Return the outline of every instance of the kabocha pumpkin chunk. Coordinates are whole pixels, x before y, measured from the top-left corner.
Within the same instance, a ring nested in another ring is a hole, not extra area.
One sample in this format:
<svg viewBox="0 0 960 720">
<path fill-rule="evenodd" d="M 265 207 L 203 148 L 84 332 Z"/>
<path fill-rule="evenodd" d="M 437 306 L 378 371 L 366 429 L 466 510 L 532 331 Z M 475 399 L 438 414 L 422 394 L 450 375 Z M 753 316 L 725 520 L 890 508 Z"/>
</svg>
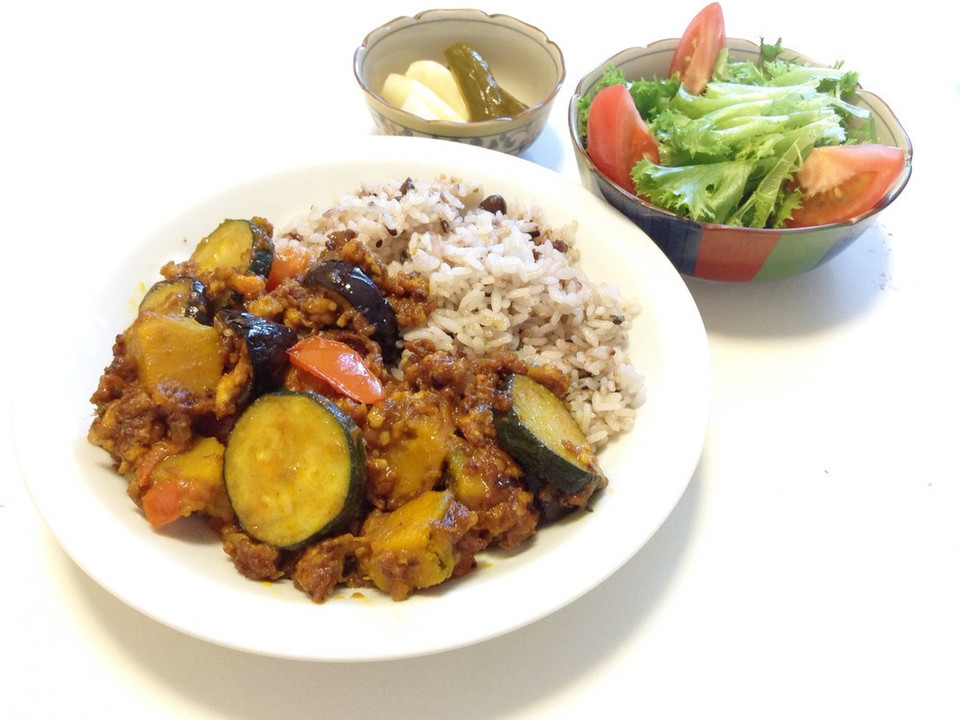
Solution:
<svg viewBox="0 0 960 720">
<path fill-rule="evenodd" d="M 274 254 L 274 245 L 272 237 L 272 227 L 262 219 L 254 218 L 253 220 L 239 219 L 225 219 L 215 230 L 200 241 L 189 258 L 200 273 L 209 273 L 220 269 L 233 270 L 239 273 L 248 273 L 265 277 L 269 276 Z"/>
<path fill-rule="evenodd" d="M 227 440 L 224 458 L 224 479 L 228 497 L 241 526 L 255 540 L 280 548 L 297 548 L 310 541 L 334 534 L 355 518 L 360 505 L 365 471 L 365 455 L 359 430 L 354 421 L 327 398 L 313 393 L 282 390 L 260 396 L 241 414 Z"/>
<path fill-rule="evenodd" d="M 451 449 L 448 459 L 445 487 L 453 493 L 457 500 L 476 513 L 478 520 L 472 532 L 484 541 L 505 549 L 518 546 L 536 533 L 540 517 L 536 507 L 533 493 L 520 482 L 521 470 L 507 453 L 496 444 L 470 445 L 458 439 Z"/>
<path fill-rule="evenodd" d="M 186 391 L 198 402 L 212 397 L 223 370 L 218 333 L 213 327 L 201 324 L 191 317 L 158 314 L 148 311 L 140 313 L 127 331 L 126 338 L 130 353 L 137 363 L 138 378 L 154 397 Z"/>
<path fill-rule="evenodd" d="M 357 553 L 361 573 L 379 589 L 391 595 L 394 600 L 405 600 L 414 590 L 432 587 L 451 578 L 460 560 L 457 543 L 476 522 L 476 515 L 456 500 L 450 491 L 428 491 L 389 513 L 373 512 L 364 523 L 362 535 L 366 547 Z"/>
<path fill-rule="evenodd" d="M 380 488 L 371 488 L 374 503 L 382 509 L 393 510 L 422 493 L 433 489 L 442 477 L 447 454 L 455 432 L 455 423 L 451 406 L 439 392 L 425 391 L 394 393 L 373 408 L 368 417 L 368 424 L 378 430 L 370 436 L 371 453 L 384 460 L 387 478 Z"/>
<path fill-rule="evenodd" d="M 224 446 L 213 437 L 202 437 L 195 441 L 188 451 L 163 458 L 152 470 L 147 481 L 149 485 L 142 497 L 141 503 L 148 520 L 155 527 L 160 527 L 197 511 L 213 517 L 228 521 L 232 516 L 232 511 L 226 496 L 223 480 L 223 462 Z"/>
<path fill-rule="evenodd" d="M 469 507 L 475 509 L 487 504 L 492 491 L 488 478 L 471 463 L 471 448 L 462 440 L 456 439 L 452 442 L 447 461 L 446 473 L 447 477 L 446 487 L 452 491 L 457 499 Z"/>
<path fill-rule="evenodd" d="M 504 389 L 510 399 L 508 409 L 494 412 L 494 422 L 499 439 L 525 470 L 540 482 L 551 483 L 564 492 L 579 493 L 592 483 L 602 487 L 605 482 L 598 460 L 582 430 L 561 399 L 548 388 L 526 375 L 512 374 L 506 380 Z"/>
<path fill-rule="evenodd" d="M 212 317 L 212 306 L 205 285 L 197 279 L 188 277 L 176 277 L 170 279 L 158 281 L 146 293 L 139 306 L 139 312 L 151 311 L 159 314 L 191 317 L 203 324 L 210 324 Z"/>
</svg>

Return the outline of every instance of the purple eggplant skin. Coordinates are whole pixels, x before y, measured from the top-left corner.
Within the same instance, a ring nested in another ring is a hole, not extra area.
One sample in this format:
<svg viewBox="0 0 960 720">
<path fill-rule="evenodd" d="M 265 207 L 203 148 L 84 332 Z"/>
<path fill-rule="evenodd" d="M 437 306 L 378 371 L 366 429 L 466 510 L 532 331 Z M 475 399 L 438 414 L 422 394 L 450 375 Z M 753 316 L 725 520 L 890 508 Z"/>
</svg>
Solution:
<svg viewBox="0 0 960 720">
<path fill-rule="evenodd" d="M 244 340 L 253 370 L 253 378 L 251 390 L 253 398 L 282 387 L 289 365 L 289 357 L 286 351 L 297 342 L 298 337 L 295 331 L 284 325 L 241 310 L 229 309 L 220 309 L 216 316 L 216 321 L 223 327 L 235 333 Z"/>
<path fill-rule="evenodd" d="M 395 312 L 393 308 L 370 277 L 357 266 L 345 261 L 333 259 L 322 259 L 313 264 L 307 273 L 304 281 L 307 286 L 320 287 L 338 296 L 354 308 L 375 328 L 372 337 L 380 346 L 384 362 L 391 364 L 397 360 L 400 352 L 398 346 L 399 333 Z"/>
</svg>

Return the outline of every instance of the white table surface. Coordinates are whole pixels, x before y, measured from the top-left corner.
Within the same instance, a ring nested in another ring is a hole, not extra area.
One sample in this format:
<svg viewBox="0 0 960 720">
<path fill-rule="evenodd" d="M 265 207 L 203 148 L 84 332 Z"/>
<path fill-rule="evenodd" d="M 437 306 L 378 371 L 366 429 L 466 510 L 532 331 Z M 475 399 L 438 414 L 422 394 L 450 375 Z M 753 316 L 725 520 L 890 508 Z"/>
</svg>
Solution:
<svg viewBox="0 0 960 720">
<path fill-rule="evenodd" d="M 914 178 L 877 228 L 824 267 L 797 278 L 757 285 L 724 285 L 687 281 L 709 334 L 714 387 L 711 422 L 703 457 L 684 497 L 653 539 L 613 577 L 565 609 L 518 631 L 469 648 L 411 660 L 339 665 L 261 658 L 189 638 L 130 609 L 89 579 L 61 549 L 36 512 L 19 475 L 9 429 L 18 419 L 3 412 L 0 479 L 0 718 L 534 718 L 597 717 L 706 718 L 722 712 L 738 718 L 960 718 L 960 582 L 960 481 L 955 444 L 960 434 L 956 275 L 960 262 L 956 225 L 957 187 L 960 70 L 954 26 L 923 0 L 865 13 L 857 4 L 811 0 L 798 4 L 726 0 L 724 10 L 730 36 L 775 39 L 823 61 L 841 59 L 893 107 L 915 142 Z M 335 14 L 327 2 L 8 2 L 0 11 L 0 180 L 3 184 L 4 355 L 59 351 L 68 364 L 71 350 L 55 344 L 57 319 L 31 316 L 31 295 L 44 291 L 43 270 L 60 242 L 96 244 L 98 226 L 127 226 L 134 240 L 197 200 L 261 172 L 322 161 L 331 141 L 375 132 L 352 76 L 351 55 L 367 31 L 387 19 L 427 8 L 419 3 L 366 0 Z M 547 131 L 525 156 L 577 180 L 566 128 L 566 103 L 579 77 L 620 49 L 678 35 L 703 2 L 640 3 L 611 0 L 603 3 L 495 2 L 482 9 L 513 14 L 543 28 L 564 50 L 569 74 Z M 43 378 L 3 375 L 4 405 L 14 384 L 35 383 L 44 403 Z"/>
</svg>

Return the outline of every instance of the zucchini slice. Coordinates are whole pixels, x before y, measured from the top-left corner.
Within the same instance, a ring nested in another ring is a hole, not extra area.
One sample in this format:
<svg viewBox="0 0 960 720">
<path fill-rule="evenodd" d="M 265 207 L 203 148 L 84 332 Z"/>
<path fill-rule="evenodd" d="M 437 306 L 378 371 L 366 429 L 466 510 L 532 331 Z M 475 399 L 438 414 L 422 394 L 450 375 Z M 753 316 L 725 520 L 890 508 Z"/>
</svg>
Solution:
<svg viewBox="0 0 960 720">
<path fill-rule="evenodd" d="M 383 296 L 373 280 L 358 267 L 346 261 L 325 259 L 317 262 L 310 268 L 305 279 L 305 284 L 323 288 L 338 297 L 351 306 L 365 318 L 374 328 L 373 339 L 381 346 L 381 352 L 385 362 L 392 363 L 398 358 L 398 327 L 394 309 Z"/>
<path fill-rule="evenodd" d="M 526 375 L 512 374 L 505 380 L 504 389 L 510 400 L 507 410 L 494 412 L 494 422 L 498 437 L 504 446 L 528 474 L 543 482 L 551 483 L 566 493 L 578 493 L 592 483 L 603 484 L 604 479 L 598 460 L 582 430 L 561 399 L 549 389 Z"/>
<path fill-rule="evenodd" d="M 154 312 L 158 314 L 190 317 L 205 325 L 212 324 L 212 305 L 208 295 L 206 286 L 199 280 L 189 277 L 177 277 L 156 282 L 145 294 L 138 308 L 139 312 Z"/>
<path fill-rule="evenodd" d="M 272 237 L 272 227 L 263 219 L 255 218 L 251 220 L 241 219 L 226 219 L 211 233 L 200 241 L 190 257 L 199 272 L 212 272 L 221 268 L 268 277 L 272 264 L 274 253 L 274 245 Z"/>
<path fill-rule="evenodd" d="M 281 548 L 297 548 L 313 540 L 340 532 L 356 517 L 362 499 L 365 474 L 365 455 L 360 432 L 353 420 L 328 399 L 313 393 L 282 390 L 260 396 L 239 417 L 227 440 L 224 456 L 224 480 L 228 498 L 241 526 L 253 539 Z"/>
</svg>

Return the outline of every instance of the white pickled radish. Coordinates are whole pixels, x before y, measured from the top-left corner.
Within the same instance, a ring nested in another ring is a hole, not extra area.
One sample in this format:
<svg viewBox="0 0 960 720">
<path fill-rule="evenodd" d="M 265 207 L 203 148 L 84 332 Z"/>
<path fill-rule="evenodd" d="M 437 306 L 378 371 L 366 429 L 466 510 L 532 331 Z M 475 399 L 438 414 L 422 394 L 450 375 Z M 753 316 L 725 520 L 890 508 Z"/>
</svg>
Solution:
<svg viewBox="0 0 960 720">
<path fill-rule="evenodd" d="M 441 119 L 417 94 L 410 94 L 399 108 L 404 111 L 416 115 L 425 120 L 437 120 Z"/>
<path fill-rule="evenodd" d="M 468 118 L 469 114 L 462 94 L 455 77 L 448 67 L 438 62 L 431 60 L 418 60 L 411 63 L 406 72 L 406 77 L 419 81 L 431 89 L 442 99 L 462 118 Z"/>
<path fill-rule="evenodd" d="M 455 122 L 466 122 L 465 117 L 460 115 L 435 92 L 430 88 L 419 81 L 397 73 L 390 73 L 386 79 L 381 94 L 384 100 L 406 111 L 411 112 L 428 120 L 445 120 Z"/>
</svg>

